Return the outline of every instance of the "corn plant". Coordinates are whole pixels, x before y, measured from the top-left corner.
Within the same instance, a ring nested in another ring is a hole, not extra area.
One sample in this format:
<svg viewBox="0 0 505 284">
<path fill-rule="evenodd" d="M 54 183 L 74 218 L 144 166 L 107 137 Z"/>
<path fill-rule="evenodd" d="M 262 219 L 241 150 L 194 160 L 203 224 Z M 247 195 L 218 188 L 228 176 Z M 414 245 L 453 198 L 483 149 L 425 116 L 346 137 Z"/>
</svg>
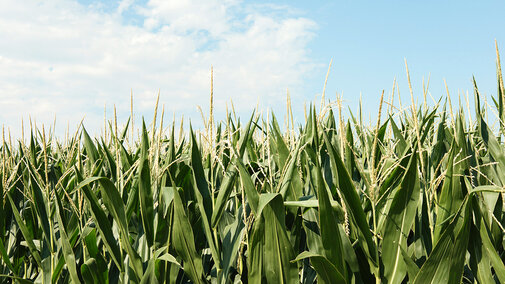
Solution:
<svg viewBox="0 0 505 284">
<path fill-rule="evenodd" d="M 41 283 L 71 282 L 82 283 L 299 283 L 505 283 L 504 215 L 505 153 L 502 137 L 505 133 L 505 90 L 498 57 L 498 92 L 491 109 L 484 103 L 474 79 L 474 115 L 472 120 L 469 105 L 453 110 L 449 94 L 432 106 L 413 104 L 407 108 L 396 108 L 392 99 L 386 114 L 382 114 L 382 98 L 376 125 L 364 125 L 361 111 L 345 120 L 339 102 L 337 117 L 334 104 L 323 104 L 318 112 L 314 106 L 308 107 L 305 122 L 295 127 L 289 105 L 283 128 L 273 113 L 266 116 L 255 113 L 244 123 L 229 112 L 224 121 L 215 123 L 212 114 L 201 131 L 176 132 L 174 123 L 167 129 L 156 125 L 156 114 L 150 131 L 143 121 L 139 139 L 134 140 L 133 115 L 122 129 L 118 129 L 116 120 L 110 122 L 104 135 L 93 139 L 83 126 L 63 141 L 42 129 L 32 128 L 26 143 L 23 138 L 16 143 L 4 138 L 1 150 L 0 217 L 0 282 Z M 498 131 L 489 125 L 489 111 L 497 112 Z"/>
</svg>

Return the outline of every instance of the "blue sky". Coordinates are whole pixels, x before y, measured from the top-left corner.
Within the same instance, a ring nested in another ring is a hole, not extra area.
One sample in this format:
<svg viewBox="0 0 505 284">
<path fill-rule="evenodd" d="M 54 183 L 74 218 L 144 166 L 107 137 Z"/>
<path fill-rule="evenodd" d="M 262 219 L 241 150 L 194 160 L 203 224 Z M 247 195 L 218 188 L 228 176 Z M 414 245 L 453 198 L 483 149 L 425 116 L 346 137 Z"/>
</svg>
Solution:
<svg viewBox="0 0 505 284">
<path fill-rule="evenodd" d="M 422 78 L 427 79 L 430 75 L 430 92 L 436 98 L 445 93 L 443 79 L 445 78 L 453 95 L 457 95 L 458 90 L 472 91 L 471 76 L 475 74 L 480 90 L 490 95 L 496 93 L 495 57 L 494 38 L 501 44 L 500 49 L 503 53 L 505 42 L 505 18 L 502 13 L 505 9 L 505 1 L 370 1 L 357 4 L 349 1 L 345 4 L 327 3 L 306 7 L 317 20 L 319 27 L 317 35 L 309 45 L 315 60 L 323 61 L 331 56 L 334 60 L 333 70 L 329 77 L 328 89 L 344 92 L 344 96 L 351 104 L 355 104 L 354 95 L 362 92 L 368 108 L 373 111 L 376 107 L 381 88 L 391 91 L 392 81 L 395 76 L 398 80 L 402 96 L 409 99 L 404 61 L 404 57 L 408 61 L 414 92 L 419 97 L 422 92 Z"/>
<path fill-rule="evenodd" d="M 494 39 L 498 41 L 501 53 L 505 55 L 505 1 L 470 2 L 466 1 L 247 1 L 234 0 L 216 1 L 166 1 L 152 0 L 134 1 L 54 0 L 49 2 L 4 0 L 0 4 L 0 122 L 18 135 L 21 118 L 27 120 L 30 116 L 40 123 L 51 123 L 56 115 L 57 132 L 61 133 L 68 123 L 71 129 L 85 116 L 85 126 L 97 134 L 100 130 L 105 106 L 109 119 L 115 104 L 121 121 L 128 117 L 130 90 L 134 95 L 137 120 L 144 114 L 150 120 L 157 91 L 161 93 L 160 104 L 165 106 L 168 117 L 184 115 L 191 118 L 194 124 L 201 125 L 197 104 L 207 111 L 210 82 L 210 65 L 214 66 L 216 111 L 221 118 L 231 99 L 241 116 L 248 116 L 257 103 L 262 110 L 274 109 L 279 116 L 283 116 L 286 88 L 290 90 L 297 121 L 303 120 L 303 102 L 319 101 L 329 61 L 333 61 L 326 91 L 327 98 L 334 99 L 336 91 L 344 96 L 344 105 L 356 110 L 361 92 L 365 112 L 371 116 L 377 112 L 380 92 L 385 89 L 386 98 L 390 96 L 393 79 L 397 79 L 404 104 L 410 101 L 405 71 L 404 58 L 408 60 L 415 98 L 422 101 L 422 80 L 430 78 L 430 93 L 435 99 L 446 93 L 442 79 L 446 78 L 454 102 L 459 92 L 472 91 L 471 76 L 475 76 L 481 92 L 495 96 L 496 88 Z"/>
</svg>

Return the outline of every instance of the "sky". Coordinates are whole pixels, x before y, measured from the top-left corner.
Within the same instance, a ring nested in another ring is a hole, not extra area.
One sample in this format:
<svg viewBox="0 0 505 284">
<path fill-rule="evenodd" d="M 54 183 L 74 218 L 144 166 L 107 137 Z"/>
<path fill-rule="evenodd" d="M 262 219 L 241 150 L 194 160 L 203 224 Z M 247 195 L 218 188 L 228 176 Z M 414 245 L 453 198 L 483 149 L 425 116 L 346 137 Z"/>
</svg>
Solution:
<svg viewBox="0 0 505 284">
<path fill-rule="evenodd" d="M 72 131 L 84 117 L 84 124 L 91 134 L 100 134 L 105 114 L 110 120 L 115 106 L 120 124 L 125 122 L 130 113 L 130 94 L 133 93 L 136 122 L 144 115 L 147 123 L 151 122 L 157 94 L 160 93 L 160 108 L 164 105 L 167 120 L 184 115 L 197 127 L 202 126 L 198 105 L 208 114 L 210 87 L 210 70 L 213 65 L 215 111 L 217 119 L 222 119 L 232 100 L 237 113 L 246 119 L 257 105 L 265 114 L 271 108 L 281 120 L 285 113 L 286 92 L 289 88 L 296 122 L 303 122 L 303 106 L 312 102 L 319 104 L 329 63 L 332 59 L 325 96 L 333 101 L 337 93 L 343 96 L 345 106 L 355 112 L 361 94 L 364 113 L 370 117 L 377 113 L 380 94 L 384 89 L 386 98 L 390 96 L 395 77 L 405 105 L 410 101 L 404 59 L 408 61 L 415 99 L 422 102 L 422 82 L 430 77 L 429 94 L 437 99 L 445 94 L 444 78 L 454 99 L 459 93 L 472 92 L 471 78 L 475 75 L 480 91 L 489 96 L 496 94 L 496 61 L 494 41 L 498 42 L 500 52 L 505 55 L 505 1 L 265 1 L 216 0 L 200 1 L 123 0 L 119 1 L 69 0 L 35 1 L 1 0 L 0 5 L 0 124 L 11 130 L 13 136 L 19 136 L 23 118 L 26 130 L 30 118 L 38 124 L 52 125 L 56 116 L 56 134 L 63 134 L 68 124 Z"/>
</svg>

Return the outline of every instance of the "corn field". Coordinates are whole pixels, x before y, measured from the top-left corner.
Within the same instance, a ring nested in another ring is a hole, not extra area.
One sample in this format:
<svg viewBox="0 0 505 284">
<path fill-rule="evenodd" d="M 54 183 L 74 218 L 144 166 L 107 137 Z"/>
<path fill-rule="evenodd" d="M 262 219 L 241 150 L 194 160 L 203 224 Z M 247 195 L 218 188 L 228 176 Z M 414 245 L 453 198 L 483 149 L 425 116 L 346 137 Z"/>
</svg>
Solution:
<svg viewBox="0 0 505 284">
<path fill-rule="evenodd" d="M 474 105 L 471 112 L 468 101 L 453 109 L 449 92 L 434 105 L 413 103 L 405 109 L 394 104 L 394 89 L 388 103 L 381 98 L 376 124 L 364 125 L 361 110 L 344 120 L 341 103 L 307 107 L 304 124 L 294 125 L 290 106 L 283 127 L 273 114 L 261 115 L 255 112 L 244 122 L 229 112 L 223 121 L 214 123 L 212 111 L 202 131 L 184 131 L 183 127 L 156 125 L 156 114 L 149 130 L 143 121 L 139 138 L 134 140 L 133 115 L 122 129 L 118 129 L 117 120 L 111 120 L 104 135 L 93 139 L 82 126 L 72 136 L 62 140 L 33 126 L 27 138 L 14 142 L 4 137 L 1 149 L 0 218 L 0 282 L 41 283 L 347 283 L 505 283 L 505 213 L 504 209 L 505 177 L 505 90 L 498 57 L 498 92 L 491 107 L 480 93 L 474 79 Z"/>
</svg>

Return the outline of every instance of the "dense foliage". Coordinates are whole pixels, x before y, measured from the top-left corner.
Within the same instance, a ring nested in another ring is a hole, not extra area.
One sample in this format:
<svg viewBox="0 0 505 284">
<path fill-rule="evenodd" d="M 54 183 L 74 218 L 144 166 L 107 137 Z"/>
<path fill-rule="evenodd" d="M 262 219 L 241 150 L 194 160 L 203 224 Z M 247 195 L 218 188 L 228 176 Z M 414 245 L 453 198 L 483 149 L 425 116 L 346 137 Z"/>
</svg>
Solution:
<svg viewBox="0 0 505 284">
<path fill-rule="evenodd" d="M 453 112 L 450 102 L 398 109 L 391 103 L 384 115 L 379 112 L 377 125 L 364 126 L 360 113 L 346 121 L 334 114 L 333 105 L 325 105 L 318 114 L 313 106 L 307 112 L 305 123 L 296 129 L 288 118 L 283 132 L 273 113 L 267 119 L 255 114 L 244 124 L 229 113 L 226 120 L 215 125 L 211 117 L 204 131 L 176 134 L 173 126 L 166 130 L 154 124 L 149 132 L 144 124 L 137 142 L 132 141 L 130 123 L 120 132 L 112 122 L 108 134 L 93 140 L 83 127 L 63 142 L 34 127 L 27 142 L 12 143 L 4 140 L 1 150 L 0 216 L 0 283 L 13 281 L 111 283 L 121 282 L 220 283 L 367 283 L 374 282 L 401 283 L 406 281 L 417 283 L 505 283 L 504 215 L 505 149 L 502 140 L 505 133 L 505 91 L 498 71 L 498 92 L 493 109 L 498 115 L 499 130 L 493 131 L 487 123 L 489 110 L 475 86 L 474 120 L 470 116 L 468 104 Z"/>
</svg>

